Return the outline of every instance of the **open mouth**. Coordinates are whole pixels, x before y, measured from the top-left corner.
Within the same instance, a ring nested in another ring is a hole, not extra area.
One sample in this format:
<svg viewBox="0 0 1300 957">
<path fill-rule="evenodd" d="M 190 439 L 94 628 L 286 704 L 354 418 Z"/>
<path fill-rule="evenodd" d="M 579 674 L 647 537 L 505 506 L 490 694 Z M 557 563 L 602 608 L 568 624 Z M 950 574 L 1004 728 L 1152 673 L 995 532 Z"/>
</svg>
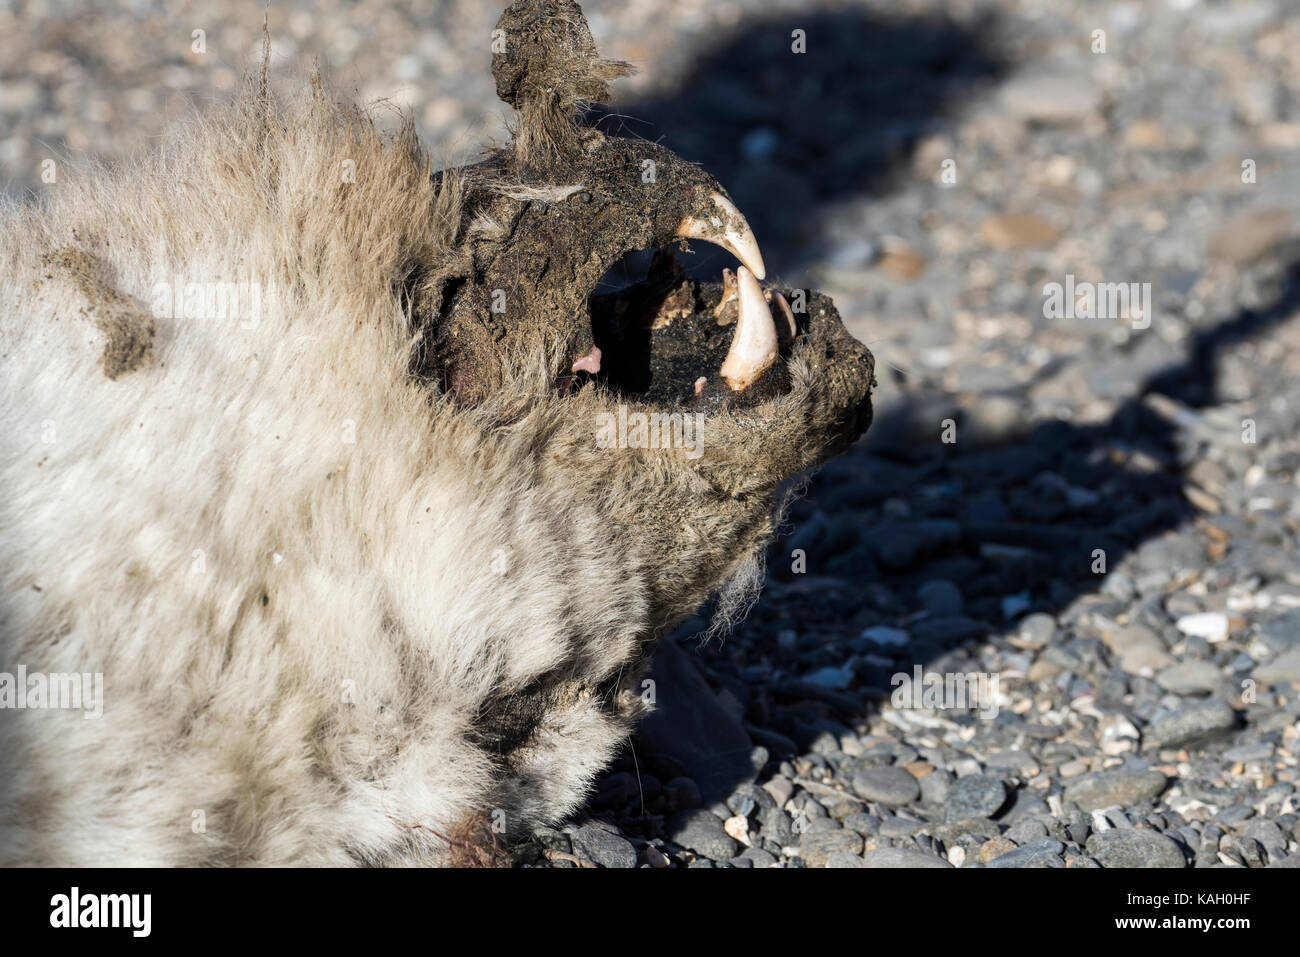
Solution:
<svg viewBox="0 0 1300 957">
<path fill-rule="evenodd" d="M 701 409 L 752 405 L 789 390 L 784 360 L 800 332 L 785 294 L 759 284 L 765 270 L 756 242 L 743 218 L 723 196 L 715 197 L 719 215 L 705 220 L 687 217 L 677 232 L 678 240 L 701 239 L 717 244 L 742 260 L 738 270 L 723 269 L 720 282 L 704 283 L 688 278 L 671 245 L 656 249 L 644 279 L 611 292 L 598 287 L 587 299 L 595 347 L 572 364 L 569 388 L 593 379 L 620 394 L 663 406 Z"/>
</svg>

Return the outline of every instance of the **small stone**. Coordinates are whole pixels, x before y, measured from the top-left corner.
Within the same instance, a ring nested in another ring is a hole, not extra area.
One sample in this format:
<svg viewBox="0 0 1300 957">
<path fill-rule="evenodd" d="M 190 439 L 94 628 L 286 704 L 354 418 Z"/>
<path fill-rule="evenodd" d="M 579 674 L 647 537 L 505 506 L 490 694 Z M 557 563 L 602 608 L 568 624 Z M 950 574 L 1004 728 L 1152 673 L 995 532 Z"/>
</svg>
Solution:
<svg viewBox="0 0 1300 957">
<path fill-rule="evenodd" d="M 1042 821 L 1030 818 L 1019 821 L 1011 827 L 1003 836 L 1017 845 L 1024 845 L 1049 836 L 1047 828 Z"/>
<path fill-rule="evenodd" d="M 949 868 L 953 866 L 944 859 L 922 851 L 908 848 L 876 848 L 863 854 L 863 866 L 869 868 Z"/>
<path fill-rule="evenodd" d="M 1284 653 L 1270 661 L 1256 666 L 1254 676 L 1257 681 L 1266 686 L 1300 682 L 1300 646 Z"/>
<path fill-rule="evenodd" d="M 831 855 L 838 853 L 861 855 L 864 848 L 864 838 L 852 830 L 838 829 L 815 834 L 811 833 L 803 835 L 800 845 L 800 855 L 808 867 L 818 868 L 826 866 Z"/>
<path fill-rule="evenodd" d="M 748 847 L 751 843 L 748 831 L 748 818 L 742 815 L 736 815 L 727 819 L 723 823 L 724 830 L 731 838 Z"/>
<path fill-rule="evenodd" d="M 1056 125 L 1077 123 L 1095 112 L 1100 105 L 1101 91 L 1086 73 L 1034 70 L 1020 74 L 1008 82 L 1001 91 L 1001 100 L 1008 113 L 1024 122 Z"/>
<path fill-rule="evenodd" d="M 1040 217 L 1030 214 L 1004 214 L 990 217 L 982 223 L 979 229 L 980 238 L 986 245 L 999 250 L 1053 246 L 1059 238 L 1061 232 L 1054 226 Z"/>
<path fill-rule="evenodd" d="M 1152 673 L 1169 665 L 1172 660 L 1159 637 L 1148 628 L 1138 625 L 1130 625 L 1106 636 L 1106 642 L 1115 652 L 1119 658 L 1121 669 L 1133 674 Z"/>
<path fill-rule="evenodd" d="M 532 840 L 545 849 L 557 851 L 564 853 L 571 853 L 571 843 L 569 837 L 561 831 L 546 827 L 539 827 L 532 832 Z"/>
<path fill-rule="evenodd" d="M 946 771 L 941 770 L 927 775 L 920 779 L 921 796 L 924 803 L 937 805 L 945 803 L 951 786 L 952 775 Z"/>
<path fill-rule="evenodd" d="M 1148 829 L 1122 828 L 1093 834 L 1087 839 L 1086 848 L 1089 855 L 1094 858 L 1105 868 L 1186 868 L 1186 860 L 1180 847 L 1168 837 Z"/>
<path fill-rule="evenodd" d="M 1204 739 L 1232 729 L 1236 726 L 1236 714 L 1228 703 L 1220 699 L 1214 698 L 1188 705 L 1153 722 L 1147 732 L 1146 739 L 1151 746 L 1167 748 L 1177 747 Z"/>
<path fill-rule="evenodd" d="M 1136 751 L 1141 747 L 1141 733 L 1134 723 L 1122 714 L 1107 714 L 1099 724 L 1101 749 L 1104 755 L 1113 756 Z"/>
<path fill-rule="evenodd" d="M 1200 660 L 1188 660 L 1173 665 L 1159 672 L 1155 679 L 1160 686 L 1171 693 L 1182 695 L 1212 692 L 1222 679 L 1219 669 L 1211 662 Z"/>
<path fill-rule="evenodd" d="M 998 857 L 1015 849 L 1017 845 L 1004 836 L 998 836 L 986 841 L 980 848 L 976 858 L 982 863 L 987 863 Z"/>
<path fill-rule="evenodd" d="M 653 846 L 646 846 L 643 850 L 642 854 L 645 861 L 651 868 L 658 869 L 668 868 L 670 865 L 670 858 L 659 849 Z"/>
<path fill-rule="evenodd" d="M 778 858 L 769 852 L 761 848 L 752 847 L 745 850 L 739 857 L 751 860 L 756 868 L 776 866 L 779 863 Z"/>
<path fill-rule="evenodd" d="M 1064 867 L 1064 861 L 1061 856 L 1065 848 L 1063 843 L 1048 837 L 1042 837 L 1007 852 L 989 861 L 988 866 L 994 868 L 1021 868 Z"/>
<path fill-rule="evenodd" d="M 1231 630 L 1230 621 L 1225 612 L 1202 612 L 1182 616 L 1176 621 L 1176 626 L 1183 634 L 1202 638 L 1212 643 L 1223 642 L 1229 635 Z"/>
<path fill-rule="evenodd" d="M 728 860 L 736 856 L 740 848 L 736 841 L 727 834 L 720 818 L 706 810 L 697 809 L 680 812 L 667 820 L 664 832 L 670 840 L 705 857 L 718 860 Z"/>
<path fill-rule="evenodd" d="M 785 803 L 793 797 L 794 785 L 790 779 L 782 776 L 772 778 L 761 786 L 773 798 L 778 808 L 784 807 Z"/>
<path fill-rule="evenodd" d="M 571 834 L 573 853 L 602 867 L 609 868 L 635 868 L 637 863 L 637 853 L 629 841 L 596 825 L 588 824 L 580 827 Z"/>
<path fill-rule="evenodd" d="M 1024 777 L 1031 777 L 1039 772 L 1039 764 L 1028 751 L 1020 750 L 1006 750 L 991 753 L 986 756 L 985 763 L 987 767 L 1000 771 L 1006 771 Z"/>
<path fill-rule="evenodd" d="M 1020 623 L 1015 643 L 1020 647 L 1030 649 L 1040 649 L 1048 645 L 1052 640 L 1056 631 L 1055 619 L 1050 615 L 1041 612 L 1026 616 Z"/>
<path fill-rule="evenodd" d="M 921 791 L 917 778 L 903 768 L 888 766 L 868 769 L 857 772 L 852 779 L 852 789 L 864 799 L 895 807 L 911 803 L 920 797 Z"/>
<path fill-rule="evenodd" d="M 979 775 L 972 775 L 958 779 L 951 785 L 945 805 L 947 819 L 951 821 L 972 818 L 986 818 L 994 816 L 1006 801 L 1007 797 L 1006 789 L 1002 781 L 991 777 Z"/>
<path fill-rule="evenodd" d="M 1064 796 L 1067 801 L 1072 801 L 1085 811 L 1089 811 L 1118 805 L 1124 807 L 1155 799 L 1168 785 L 1168 779 L 1158 771 L 1121 768 L 1089 774 L 1070 782 L 1065 789 Z"/>
<path fill-rule="evenodd" d="M 829 869 L 832 868 L 863 868 L 867 866 L 860 855 L 842 851 L 838 851 L 833 853 L 828 857 L 824 867 Z"/>
</svg>

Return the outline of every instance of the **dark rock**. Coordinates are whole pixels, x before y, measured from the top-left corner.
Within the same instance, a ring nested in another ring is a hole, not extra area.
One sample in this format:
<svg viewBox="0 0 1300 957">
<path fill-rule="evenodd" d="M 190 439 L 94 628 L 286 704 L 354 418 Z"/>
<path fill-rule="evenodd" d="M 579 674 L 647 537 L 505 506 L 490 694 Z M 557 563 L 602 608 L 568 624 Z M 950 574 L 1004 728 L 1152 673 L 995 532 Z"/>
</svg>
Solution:
<svg viewBox="0 0 1300 957">
<path fill-rule="evenodd" d="M 690 810 L 677 813 L 665 823 L 665 835 L 672 841 L 702 856 L 718 860 L 728 860 L 736 856 L 741 846 L 725 832 L 722 820 L 706 810 Z"/>
<path fill-rule="evenodd" d="M 1001 780 L 981 775 L 970 775 L 959 779 L 951 785 L 945 804 L 946 815 L 949 821 L 994 817 L 1007 800 L 1007 791 Z"/>
<path fill-rule="evenodd" d="M 588 824 L 580 827 L 572 834 L 571 839 L 574 854 L 606 868 L 635 868 L 637 861 L 636 851 L 627 840 L 596 825 Z"/>
</svg>

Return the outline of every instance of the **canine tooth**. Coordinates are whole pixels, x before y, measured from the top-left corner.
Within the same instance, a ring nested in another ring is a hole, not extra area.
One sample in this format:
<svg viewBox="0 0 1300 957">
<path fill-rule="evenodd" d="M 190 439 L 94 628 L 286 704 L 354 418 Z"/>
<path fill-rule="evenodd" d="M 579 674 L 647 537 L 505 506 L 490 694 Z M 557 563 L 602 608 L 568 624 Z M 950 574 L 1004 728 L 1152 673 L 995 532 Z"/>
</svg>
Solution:
<svg viewBox="0 0 1300 957">
<path fill-rule="evenodd" d="M 700 395 L 707 383 L 707 377 L 698 377 L 694 384 L 694 393 L 696 396 Z"/>
<path fill-rule="evenodd" d="M 736 328 L 730 348 L 721 369 L 721 374 L 733 390 L 740 391 L 753 384 L 777 358 L 778 348 L 776 326 L 757 280 L 749 270 L 742 266 L 737 271 L 740 305 Z"/>
<path fill-rule="evenodd" d="M 773 300 L 785 318 L 789 332 L 789 337 L 793 339 L 796 335 L 796 323 L 791 308 L 783 295 L 779 292 L 773 292 Z"/>
<path fill-rule="evenodd" d="M 765 278 L 765 266 L 756 239 L 745 219 L 731 202 L 720 193 L 714 192 L 710 198 L 719 210 L 703 217 L 687 216 L 681 221 L 675 235 L 684 238 L 693 238 L 714 243 L 726 249 L 734 255 L 759 279 Z"/>
</svg>

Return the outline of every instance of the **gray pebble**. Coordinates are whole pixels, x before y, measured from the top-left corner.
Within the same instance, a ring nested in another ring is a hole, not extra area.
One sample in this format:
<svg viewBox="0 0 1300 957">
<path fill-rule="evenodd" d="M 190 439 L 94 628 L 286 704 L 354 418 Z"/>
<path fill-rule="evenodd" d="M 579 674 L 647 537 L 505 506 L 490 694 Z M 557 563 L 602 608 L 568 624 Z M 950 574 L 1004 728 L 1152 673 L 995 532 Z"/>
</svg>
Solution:
<svg viewBox="0 0 1300 957">
<path fill-rule="evenodd" d="M 865 847 L 862 836 L 852 831 L 840 829 L 820 833 L 805 833 L 800 842 L 800 855 L 807 866 L 816 868 L 825 867 L 831 855 L 841 852 L 859 856 Z"/>
<path fill-rule="evenodd" d="M 1172 840 L 1161 834 L 1145 829 L 1117 829 L 1093 834 L 1087 841 L 1086 848 L 1089 855 L 1094 858 L 1105 868 L 1182 868 L 1186 866 L 1183 850 Z"/>
<path fill-rule="evenodd" d="M 1155 747 L 1171 748 L 1201 740 L 1234 728 L 1236 724 L 1236 714 L 1227 702 L 1215 697 L 1206 701 L 1190 704 L 1158 719 L 1149 727 L 1143 739 Z"/>
<path fill-rule="evenodd" d="M 921 794 L 921 787 L 916 778 L 901 767 L 878 767 L 862 770 L 855 774 L 852 781 L 853 790 L 859 795 L 867 800 L 893 807 L 905 805 L 917 800 Z"/>
<path fill-rule="evenodd" d="M 838 851 L 833 853 L 828 857 L 824 866 L 826 868 L 863 868 L 867 866 L 864 860 L 860 855 L 843 851 Z"/>
<path fill-rule="evenodd" d="M 1162 670 L 1156 676 L 1157 683 L 1166 690 L 1180 695 L 1210 693 L 1224 679 L 1218 667 L 1210 662 L 1201 660 L 1188 660 L 1180 662 Z"/>
<path fill-rule="evenodd" d="M 1116 805 L 1129 806 L 1153 799 L 1163 792 L 1169 783 L 1166 777 L 1158 771 L 1120 768 L 1111 770 L 1089 773 L 1066 784 L 1064 795 L 1066 800 L 1074 802 L 1086 812 Z"/>
<path fill-rule="evenodd" d="M 877 848 L 867 852 L 863 857 L 863 866 L 870 868 L 951 868 L 951 864 L 945 859 L 917 850 L 906 848 Z"/>
<path fill-rule="evenodd" d="M 706 810 L 697 809 L 680 812 L 666 821 L 665 832 L 670 840 L 703 856 L 714 859 L 728 860 L 738 853 L 740 845 L 725 832 L 722 820 Z"/>
<path fill-rule="evenodd" d="M 987 866 L 993 868 L 1018 868 L 1065 867 L 1061 854 L 1066 846 L 1060 842 L 1047 837 L 1043 837 L 1001 855 L 989 862 Z"/>
<path fill-rule="evenodd" d="M 1284 684 L 1300 681 L 1300 648 L 1295 648 L 1285 652 L 1272 660 L 1259 665 L 1255 668 L 1254 676 L 1258 682 L 1265 685 Z"/>
<path fill-rule="evenodd" d="M 580 826 L 571 836 L 573 854 L 607 868 L 636 868 L 637 858 L 636 851 L 627 840 L 594 824 Z"/>
<path fill-rule="evenodd" d="M 994 816 L 1007 800 L 1007 791 L 1002 781 L 996 778 L 980 775 L 971 775 L 959 779 L 951 785 L 945 804 L 946 815 L 949 821 L 979 818 L 986 818 Z"/>
<path fill-rule="evenodd" d="M 775 866 L 779 862 L 776 856 L 761 848 L 753 847 L 746 849 L 739 857 L 752 861 L 754 867 L 768 867 Z"/>
</svg>

